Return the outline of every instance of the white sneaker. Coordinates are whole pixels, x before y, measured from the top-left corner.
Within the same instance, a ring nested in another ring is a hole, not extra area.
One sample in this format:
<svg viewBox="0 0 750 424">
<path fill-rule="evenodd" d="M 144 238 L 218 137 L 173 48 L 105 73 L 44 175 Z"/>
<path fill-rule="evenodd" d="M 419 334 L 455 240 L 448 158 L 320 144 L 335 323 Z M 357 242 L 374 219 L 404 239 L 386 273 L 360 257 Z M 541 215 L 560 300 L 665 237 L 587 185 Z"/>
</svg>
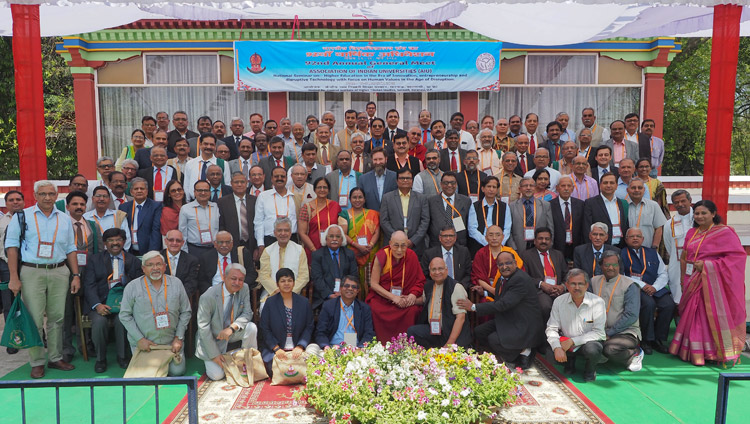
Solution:
<svg viewBox="0 0 750 424">
<path fill-rule="evenodd" d="M 639 353 L 635 355 L 631 358 L 630 362 L 627 367 L 631 372 L 637 372 L 641 370 L 642 368 L 642 361 L 643 363 L 644 354 L 643 350 L 639 348 Z"/>
</svg>

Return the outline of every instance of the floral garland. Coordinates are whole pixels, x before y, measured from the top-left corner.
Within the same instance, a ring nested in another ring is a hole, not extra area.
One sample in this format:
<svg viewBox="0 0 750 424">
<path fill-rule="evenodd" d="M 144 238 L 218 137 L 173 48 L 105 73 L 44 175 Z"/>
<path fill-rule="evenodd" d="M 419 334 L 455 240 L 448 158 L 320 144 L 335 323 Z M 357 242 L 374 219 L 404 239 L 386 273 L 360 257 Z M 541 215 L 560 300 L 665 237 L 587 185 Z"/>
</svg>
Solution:
<svg viewBox="0 0 750 424">
<path fill-rule="evenodd" d="M 497 407 L 511 404 L 516 398 L 521 380 L 503 364 L 499 364 L 493 354 L 479 354 L 454 345 L 446 348 L 426 350 L 403 334 L 384 345 L 376 342 L 370 343 L 361 349 L 344 345 L 326 349 L 322 358 L 312 355 L 308 360 L 306 387 L 296 392 L 294 398 L 305 400 L 330 419 L 330 423 L 473 423 L 496 417 Z"/>
</svg>

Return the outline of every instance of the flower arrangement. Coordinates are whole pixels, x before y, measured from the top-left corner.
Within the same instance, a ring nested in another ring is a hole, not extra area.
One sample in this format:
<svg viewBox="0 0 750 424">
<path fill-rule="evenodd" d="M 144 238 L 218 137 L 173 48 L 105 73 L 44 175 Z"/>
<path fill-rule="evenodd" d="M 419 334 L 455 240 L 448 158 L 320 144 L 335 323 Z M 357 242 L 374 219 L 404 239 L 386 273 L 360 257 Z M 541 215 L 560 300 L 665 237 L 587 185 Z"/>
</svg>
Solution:
<svg viewBox="0 0 750 424">
<path fill-rule="evenodd" d="M 307 402 L 330 419 L 330 423 L 472 423 L 495 418 L 497 407 L 511 404 L 515 400 L 520 382 L 517 376 L 491 354 L 479 354 L 454 345 L 447 348 L 426 350 L 403 334 L 384 345 L 376 342 L 370 343 L 361 349 L 344 345 L 326 349 L 322 358 L 313 355 L 308 359 L 307 386 L 293 394 L 298 399 L 305 398 Z"/>
</svg>

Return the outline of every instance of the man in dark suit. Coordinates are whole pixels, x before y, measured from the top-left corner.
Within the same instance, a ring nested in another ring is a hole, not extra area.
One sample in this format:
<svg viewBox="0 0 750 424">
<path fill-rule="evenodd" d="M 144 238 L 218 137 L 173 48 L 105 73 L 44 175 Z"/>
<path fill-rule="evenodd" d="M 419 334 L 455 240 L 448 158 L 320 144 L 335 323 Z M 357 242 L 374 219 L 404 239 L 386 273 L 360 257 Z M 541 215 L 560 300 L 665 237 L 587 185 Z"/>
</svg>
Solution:
<svg viewBox="0 0 750 424">
<path fill-rule="evenodd" d="M 528 136 L 524 134 L 516 136 L 514 148 L 518 162 L 515 172 L 518 176 L 523 176 L 530 170 L 535 168 L 534 159 L 534 155 L 528 152 L 530 142 Z"/>
<path fill-rule="evenodd" d="M 354 275 L 344 275 L 341 284 L 340 296 L 329 299 L 323 302 L 319 316 L 315 336 L 315 341 L 321 349 L 333 345 L 338 345 L 343 342 L 349 345 L 360 347 L 364 347 L 364 343 L 371 342 L 375 336 L 372 320 L 372 313 L 368 304 L 356 298 L 360 288 L 359 283 Z M 339 331 L 342 326 L 341 311 L 345 314 L 346 321 L 339 335 Z"/>
<path fill-rule="evenodd" d="M 567 263 L 561 252 L 552 248 L 552 237 L 550 228 L 540 227 L 535 230 L 534 248 L 527 249 L 520 254 L 526 273 L 534 279 L 534 284 L 538 291 L 539 301 L 545 323 L 548 320 L 554 299 L 565 292 L 565 287 L 564 283 L 567 272 Z"/>
<path fill-rule="evenodd" d="M 151 151 L 154 147 L 162 147 L 167 149 L 167 133 L 161 130 L 156 130 L 153 138 L 153 147 L 148 148 L 141 148 L 135 152 L 134 160 L 138 163 L 139 171 L 148 168 L 152 165 L 150 157 Z M 167 150 L 167 156 L 169 159 L 177 157 L 176 153 Z"/>
<path fill-rule="evenodd" d="M 287 170 L 296 163 L 292 158 L 283 156 L 285 144 L 283 138 L 275 135 L 271 140 L 269 145 L 270 155 L 260 160 L 259 165 L 263 168 L 265 176 L 265 185 L 269 187 L 272 185 L 271 175 L 273 169 L 280 166 Z"/>
<path fill-rule="evenodd" d="M 582 226 L 583 216 L 584 202 L 571 196 L 574 187 L 572 178 L 564 174 L 560 179 L 557 186 L 558 198 L 549 202 L 551 207 L 554 227 L 557 229 L 553 242 L 553 248 L 562 252 L 567 261 L 572 261 L 574 249 L 583 242 Z"/>
<path fill-rule="evenodd" d="M 214 248 L 206 252 L 199 258 L 200 264 L 198 283 L 199 294 L 203 294 L 209 287 L 219 284 L 223 282 L 224 271 L 229 264 L 238 263 L 242 265 L 246 268 L 245 282 L 251 291 L 256 285 L 257 274 L 252 259 L 252 252 L 243 246 L 235 248 L 231 234 L 227 231 L 219 231 L 214 240 Z M 241 249 L 242 257 L 238 254 Z"/>
<path fill-rule="evenodd" d="M 533 197 L 535 183 L 533 179 L 529 178 L 523 178 L 519 186 L 521 197 L 509 205 L 512 219 L 512 231 L 511 238 L 508 242 L 508 246 L 513 248 L 520 252 L 528 248 L 533 247 L 535 229 L 542 227 L 546 227 L 552 230 L 553 236 L 555 232 L 554 223 L 550 203 Z"/>
<path fill-rule="evenodd" d="M 221 167 L 217 165 L 209 165 L 209 166 L 206 172 L 206 179 L 210 186 L 210 201 L 216 203 L 219 199 L 232 193 L 232 189 L 224 183 L 224 173 Z"/>
<path fill-rule="evenodd" d="M 366 201 L 365 208 L 380 211 L 382 198 L 387 193 L 397 190 L 397 173 L 386 168 L 386 162 L 385 151 L 381 148 L 373 150 L 372 157 L 373 169 L 360 177 L 360 187 L 364 190 Z M 382 179 L 382 184 L 378 184 L 378 179 Z"/>
<path fill-rule="evenodd" d="M 255 214 L 255 209 L 256 197 L 252 196 L 247 193 L 248 181 L 241 172 L 236 172 L 232 175 L 231 184 L 233 195 L 224 196 L 216 202 L 220 213 L 219 222 L 219 229 L 230 233 L 238 246 L 243 246 L 253 252 L 257 246 L 252 225 Z M 241 219 L 243 208 L 245 211 L 245 220 Z"/>
<path fill-rule="evenodd" d="M 493 302 L 474 304 L 469 300 L 458 300 L 456 304 L 466 310 L 476 312 L 478 316 L 493 315 L 493 320 L 481 324 L 475 328 L 475 337 L 482 350 L 493 352 L 500 361 L 508 362 L 513 361 L 522 369 L 527 369 L 531 366 L 534 356 L 532 351 L 544 341 L 544 323 L 533 279 L 523 271 L 518 269 L 515 258 L 510 252 L 501 252 L 496 259 L 501 276 L 497 284 Z"/>
<path fill-rule="evenodd" d="M 474 203 L 480 200 L 484 197 L 481 188 L 488 176 L 488 175 L 478 169 L 479 161 L 479 157 L 477 152 L 472 150 L 466 153 L 464 160 L 464 169 L 457 175 L 458 193 L 468 197 Z"/>
<path fill-rule="evenodd" d="M 114 289 L 120 290 L 132 280 L 143 275 L 140 260 L 132 255 L 123 251 L 125 232 L 118 228 L 110 228 L 104 232 L 103 237 L 106 251 L 90 255 L 84 278 L 84 290 L 85 300 L 82 312 L 87 313 L 92 323 L 91 333 L 96 352 L 95 372 L 102 373 L 106 371 L 107 365 L 106 357 L 108 338 L 108 327 L 110 319 L 114 321 L 115 337 L 118 364 L 123 368 L 127 368 L 130 353 L 127 343 L 125 330 L 119 320 L 119 301 L 116 302 L 114 292 L 108 305 L 109 292 Z"/>
<path fill-rule="evenodd" d="M 471 285 L 471 275 L 472 257 L 467 247 L 456 245 L 456 232 L 454 226 L 447 226 L 440 231 L 439 238 L 440 245 L 428 248 L 420 258 L 421 265 L 424 275 L 430 275 L 429 265 L 434 258 L 442 258 L 447 268 L 447 274 L 451 279 L 460 284 L 467 290 Z"/>
<path fill-rule="evenodd" d="M 173 124 L 175 128 L 167 134 L 168 148 L 169 152 L 175 153 L 174 146 L 177 140 L 181 138 L 187 139 L 199 137 L 199 134 L 188 129 L 189 122 L 186 112 L 182 111 L 178 111 L 173 114 Z"/>
<path fill-rule="evenodd" d="M 182 250 L 185 240 L 183 234 L 178 230 L 170 230 L 166 235 L 166 248 L 160 252 L 167 262 L 165 273 L 179 278 L 185 289 L 190 300 L 198 287 L 199 262 L 198 258 L 190 254 L 186 251 Z"/>
<path fill-rule="evenodd" d="M 427 200 L 427 205 L 430 216 L 429 229 L 428 234 L 430 247 L 435 247 L 440 245 L 439 238 L 440 231 L 447 226 L 452 226 L 456 229 L 457 237 L 457 243 L 462 246 L 467 246 L 468 242 L 468 233 L 467 229 L 469 216 L 472 205 L 471 200 L 466 196 L 457 193 L 457 180 L 456 173 L 448 171 L 444 173 L 441 179 L 441 193 L 431 197 Z"/>
<path fill-rule="evenodd" d="M 454 130 L 448 130 L 445 135 L 446 143 L 446 148 L 440 150 L 440 169 L 446 172 L 452 171 L 457 172 L 461 172 L 467 151 L 459 148 L 460 138 L 459 133 Z"/>
<path fill-rule="evenodd" d="M 628 219 L 628 215 L 625 201 L 617 199 L 614 194 L 617 187 L 617 180 L 613 173 L 608 173 L 601 177 L 600 185 L 601 195 L 587 199 L 584 204 L 584 209 L 583 228 L 590 228 L 593 223 L 597 222 L 601 222 L 607 225 L 609 231 L 606 243 L 622 248 L 625 244 L 624 236 L 629 228 Z"/>
<path fill-rule="evenodd" d="M 395 172 L 404 167 L 410 170 L 414 178 L 421 171 L 419 159 L 408 154 L 409 147 L 406 134 L 406 133 L 402 134 L 397 134 L 393 141 L 394 153 L 387 158 L 386 168 Z"/>
<path fill-rule="evenodd" d="M 386 123 L 387 125 L 385 130 L 384 135 L 385 140 L 389 141 L 392 145 L 395 140 L 401 136 L 407 137 L 407 133 L 404 129 L 398 128 L 400 117 L 399 113 L 396 109 L 392 109 L 387 112 L 386 117 Z"/>
<path fill-rule="evenodd" d="M 317 309 L 328 299 L 334 299 L 341 296 L 341 285 L 345 275 L 358 275 L 358 266 L 353 251 L 345 247 L 345 236 L 342 228 L 337 225 L 332 225 L 323 232 L 321 243 L 322 247 L 312 253 L 311 262 L 310 278 L 314 285 L 312 305 L 313 310 Z"/>
<path fill-rule="evenodd" d="M 408 169 L 401 169 L 397 175 L 397 183 L 398 189 L 383 194 L 380 210 L 380 227 L 383 232 L 383 240 L 390 240 L 392 234 L 397 231 L 403 231 L 407 234 L 409 247 L 419 255 L 424 251 L 426 236 L 429 224 L 429 211 L 426 206 L 427 202 L 422 195 L 412 190 L 413 177 Z M 407 201 L 406 214 L 404 214 L 402 198 Z"/>
<path fill-rule="evenodd" d="M 595 222 L 590 227 L 589 238 L 590 242 L 576 247 L 574 251 L 574 267 L 581 269 L 591 278 L 595 276 L 602 275 L 602 270 L 599 262 L 605 250 L 613 250 L 619 255 L 621 249 L 604 243 L 607 239 L 608 230 L 608 226 L 601 222 Z"/>
<path fill-rule="evenodd" d="M 371 137 L 370 140 L 365 143 L 365 152 L 370 153 L 376 148 L 380 147 L 384 149 L 387 155 L 393 154 L 393 147 L 392 142 L 384 137 L 385 127 L 385 121 L 380 118 L 374 118 L 371 124 L 370 133 Z"/>
<path fill-rule="evenodd" d="M 372 170 L 373 168 L 373 163 L 371 157 L 371 153 L 365 153 L 365 143 L 364 134 L 356 132 L 352 135 L 350 142 L 350 146 L 352 150 L 352 169 L 357 172 L 364 174 Z"/>
<path fill-rule="evenodd" d="M 162 206 L 161 202 L 157 202 L 147 197 L 148 188 L 146 180 L 139 177 L 133 179 L 131 186 L 131 193 L 133 196 L 133 200 L 126 202 L 119 206 L 119 209 L 127 214 L 126 218 L 130 229 L 132 233 L 130 253 L 134 255 L 139 256 L 151 250 L 161 250 L 162 240 L 160 229 Z"/>
<path fill-rule="evenodd" d="M 244 135 L 244 123 L 242 119 L 238 117 L 231 119 L 230 128 L 231 134 L 220 140 L 230 149 L 230 161 L 239 158 L 239 145 L 241 140 L 245 139 L 253 141 L 248 137 Z"/>
<path fill-rule="evenodd" d="M 612 155 L 612 149 L 610 146 L 602 145 L 597 148 L 594 156 L 596 162 L 595 166 L 591 166 L 591 177 L 599 183 L 600 183 L 601 178 L 605 173 L 610 172 L 615 175 L 615 180 L 619 180 L 619 173 L 618 169 L 610 164 Z"/>
<path fill-rule="evenodd" d="M 166 164 L 168 158 L 166 149 L 159 146 L 153 146 L 151 150 L 150 158 L 152 166 L 137 171 L 137 176 L 145 179 L 148 185 L 148 198 L 161 202 L 164 198 L 164 191 L 169 181 L 178 179 L 178 173 L 174 167 Z M 132 189 L 132 180 L 131 182 L 131 191 Z"/>
</svg>

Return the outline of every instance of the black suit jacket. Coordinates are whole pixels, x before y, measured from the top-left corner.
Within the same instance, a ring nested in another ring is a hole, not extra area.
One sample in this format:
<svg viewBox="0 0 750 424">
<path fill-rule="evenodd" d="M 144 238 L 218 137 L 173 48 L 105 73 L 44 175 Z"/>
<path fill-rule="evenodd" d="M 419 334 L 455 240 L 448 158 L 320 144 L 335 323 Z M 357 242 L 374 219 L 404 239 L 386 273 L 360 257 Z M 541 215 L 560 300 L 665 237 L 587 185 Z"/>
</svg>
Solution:
<svg viewBox="0 0 750 424">
<path fill-rule="evenodd" d="M 419 159 L 413 156 L 409 155 L 408 157 L 409 161 L 407 166 L 408 166 L 412 174 L 412 177 L 416 177 L 416 176 L 420 171 L 420 163 Z M 386 168 L 392 171 L 397 172 L 401 169 L 394 155 L 390 155 L 387 159 Z"/>
<path fill-rule="evenodd" d="M 568 229 L 565 225 L 564 218 L 564 212 L 557 197 L 549 202 L 551 206 L 553 221 L 555 230 L 553 242 L 553 248 L 562 252 L 567 260 L 573 260 L 573 249 L 584 241 L 583 232 L 585 229 L 587 235 L 589 230 L 582 227 L 583 217 L 584 201 L 570 196 L 569 202 L 572 225 L 572 243 L 568 245 L 565 241 Z"/>
<path fill-rule="evenodd" d="M 584 209 L 583 230 L 589 229 L 593 223 L 600 222 L 607 224 L 608 228 L 608 240 L 604 243 L 612 244 L 613 233 L 612 224 L 601 194 L 588 199 L 584 203 Z M 629 227 L 628 220 L 628 213 L 624 201 L 618 199 L 617 203 L 620 211 L 620 223 L 622 236 L 620 242 L 616 246 L 621 248 L 625 246 L 625 236 Z"/>
<path fill-rule="evenodd" d="M 441 193 L 428 198 L 427 204 L 430 216 L 430 220 L 428 229 L 429 243 L 429 247 L 439 246 L 439 234 L 442 228 L 449 224 L 446 215 L 446 209 L 443 204 L 443 199 Z M 463 246 L 467 246 L 468 240 L 468 218 L 472 204 L 469 198 L 455 192 L 454 197 L 454 207 L 459 212 L 464 223 L 465 229 L 457 232 L 457 237 L 456 244 Z M 458 217 L 455 211 L 452 211 L 454 217 Z"/>
<path fill-rule="evenodd" d="M 88 255 L 86 270 L 83 283 L 84 291 L 84 299 L 83 312 L 85 313 L 91 310 L 93 306 L 99 303 L 105 303 L 109 290 L 108 280 L 112 273 L 112 262 L 107 251 Z M 124 268 L 124 273 L 121 284 L 124 286 L 130 281 L 143 275 L 141 265 L 141 261 L 136 257 L 126 252 L 123 252 L 125 261 Z"/>
<path fill-rule="evenodd" d="M 353 251 L 345 247 L 340 247 L 338 256 L 340 273 L 338 278 L 335 273 L 336 264 L 334 263 L 328 248 L 324 246 L 312 253 L 311 258 L 311 262 L 310 279 L 314 285 L 312 305 L 312 309 L 317 309 L 330 295 L 334 293 L 335 279 L 339 278 L 343 281 L 343 277 L 350 275 L 358 276 L 358 266 Z"/>
<path fill-rule="evenodd" d="M 151 167 L 152 163 L 150 159 L 150 154 L 151 148 L 142 148 L 135 152 L 134 160 L 138 163 L 139 171 Z M 167 153 L 168 159 L 173 158 L 177 156 L 174 152 L 168 151 Z"/>
<path fill-rule="evenodd" d="M 451 172 L 451 160 L 448 149 L 444 148 L 439 151 L 440 155 L 440 161 L 439 168 L 444 172 Z M 464 168 L 463 164 L 467 151 L 459 147 L 458 150 L 459 157 L 458 159 L 459 163 L 459 167 L 462 171 Z"/>
<path fill-rule="evenodd" d="M 168 144 L 167 148 L 169 152 L 175 153 L 174 148 L 177 140 L 181 138 L 185 138 L 186 140 L 192 138 L 196 138 L 201 135 L 196 132 L 192 131 L 188 129 L 184 137 L 175 129 L 168 132 L 167 136 Z"/>
<path fill-rule="evenodd" d="M 331 340 L 337 331 L 341 313 L 340 298 L 326 300 L 323 304 L 318 319 L 317 327 L 315 335 L 315 341 L 322 349 L 331 345 Z M 370 307 L 364 302 L 354 298 L 352 305 L 354 313 L 353 323 L 357 334 L 358 347 L 363 347 L 364 343 L 371 342 L 375 336 L 372 320 L 372 315 Z"/>
<path fill-rule="evenodd" d="M 602 275 L 601 268 L 595 261 L 592 243 L 587 243 L 576 247 L 574 251 L 574 267 L 581 269 L 591 278 L 597 275 Z M 615 251 L 619 256 L 620 252 L 620 249 L 605 243 L 603 246 L 603 251 L 611 250 Z M 622 265 L 621 268 L 620 266 L 622 273 Z"/>
<path fill-rule="evenodd" d="M 457 175 L 457 192 L 468 197 L 470 196 L 469 190 L 474 195 L 478 195 L 478 200 L 482 200 L 485 196 L 481 190 L 481 184 L 489 177 L 486 173 L 476 170 L 473 174 L 465 169 Z M 468 180 L 468 186 L 466 185 Z"/>
<path fill-rule="evenodd" d="M 526 161 L 526 168 L 527 172 L 535 168 L 535 165 L 533 161 L 534 157 L 535 156 L 527 152 L 525 157 Z M 522 168 L 521 169 L 520 160 L 514 172 L 515 174 L 520 176 L 523 177 L 525 173 L 524 172 Z"/>
<path fill-rule="evenodd" d="M 198 284 L 199 294 L 203 294 L 212 284 L 212 280 L 217 271 L 219 252 L 213 249 L 203 254 L 199 259 L 200 265 Z M 252 257 L 252 252 L 245 248 L 243 254 L 244 259 L 243 264 L 247 271 L 245 278 L 245 282 L 252 291 L 255 287 L 257 278 L 257 274 Z M 238 248 L 234 247 L 230 253 L 232 263 L 240 263 L 238 259 Z"/>
<path fill-rule="evenodd" d="M 472 257 L 467 247 L 461 246 L 456 243 L 453 247 L 454 278 L 456 282 L 461 284 L 468 291 L 471 285 L 471 278 Z M 429 264 L 435 257 L 443 258 L 441 245 L 428 248 L 421 257 L 420 262 L 424 275 L 429 278 Z"/>
<path fill-rule="evenodd" d="M 594 163 L 594 164 L 591 168 L 591 175 L 593 179 L 597 181 L 598 184 L 600 181 L 599 169 L 598 164 Z M 617 179 L 619 179 L 619 172 L 617 168 L 613 166 L 609 166 L 609 170 L 614 174 Z"/>
<path fill-rule="evenodd" d="M 544 266 L 540 259 L 538 252 L 536 248 L 531 248 L 522 252 L 519 256 L 523 260 L 525 272 L 534 279 L 534 287 L 538 286 L 538 282 L 545 280 Z M 550 259 L 555 270 L 557 284 L 560 285 L 564 284 L 567 271 L 567 263 L 561 252 L 551 248 L 548 252 Z"/>
<path fill-rule="evenodd" d="M 239 158 L 238 142 L 236 144 L 235 136 L 231 134 L 221 140 L 228 148 L 230 152 L 230 161 Z M 240 140 L 245 139 L 253 141 L 249 137 L 242 135 Z"/>
<path fill-rule="evenodd" d="M 150 164 L 145 168 L 137 170 L 137 176 L 146 179 L 148 186 L 148 197 L 153 200 L 154 198 L 154 167 Z M 163 181 L 163 188 L 166 189 L 167 182 L 174 180 L 178 180 L 178 172 L 173 166 L 169 165 L 164 165 L 167 167 L 172 169 L 172 177 L 167 181 Z M 167 196 L 167 193 L 164 193 L 165 197 Z"/>
<path fill-rule="evenodd" d="M 232 236 L 235 244 L 239 245 L 241 239 L 239 226 L 240 222 L 237 212 L 234 195 L 230 194 L 222 197 L 218 200 L 217 205 L 220 213 L 219 220 L 219 229 L 223 231 L 228 231 Z M 248 226 L 247 230 L 249 237 L 245 245 L 252 253 L 258 245 L 254 235 L 254 229 L 253 225 L 255 212 L 255 208 L 257 197 L 250 195 L 246 195 L 245 200 L 247 212 L 247 220 Z"/>
<path fill-rule="evenodd" d="M 383 135 L 384 138 L 392 143 L 393 139 L 392 141 L 390 134 L 391 129 L 387 127 L 387 124 Z M 396 136 L 401 136 L 399 135 L 408 136 L 408 133 L 404 130 L 400 128 L 396 127 Z"/>
<path fill-rule="evenodd" d="M 195 293 L 198 287 L 198 280 L 200 264 L 198 258 L 188 253 L 184 250 L 180 252 L 176 273 L 170 269 L 169 255 L 167 250 L 164 249 L 160 252 L 167 262 L 165 273 L 168 275 L 172 275 L 180 279 L 186 291 L 188 298 L 192 298 L 193 293 Z"/>
<path fill-rule="evenodd" d="M 393 148 L 393 143 L 387 138 L 386 138 L 384 133 L 382 146 L 387 156 L 395 154 Z M 365 153 L 370 154 L 375 147 L 372 141 L 369 140 L 365 142 Z"/>
<path fill-rule="evenodd" d="M 224 184 L 222 179 L 221 185 L 221 189 L 220 190 L 221 196 L 217 201 L 222 199 L 227 196 L 231 196 L 233 192 L 230 186 Z M 210 199 L 214 198 L 213 197 L 213 187 L 210 187 L 211 190 L 210 195 Z M 209 200 L 212 201 L 214 200 Z"/>
<path fill-rule="evenodd" d="M 495 328 L 503 343 L 503 347 L 507 349 L 522 349 L 536 347 L 544 341 L 544 332 L 545 326 L 535 284 L 532 278 L 525 272 L 519 269 L 503 284 L 497 284 L 494 301 L 476 304 L 476 311 L 478 316 L 489 315 L 494 315 Z"/>
<path fill-rule="evenodd" d="M 274 355 L 273 348 L 277 345 L 283 349 L 286 338 L 285 311 L 282 297 L 279 293 L 268 298 L 262 311 L 260 320 L 259 331 L 263 335 L 261 349 L 264 362 L 270 362 Z M 314 322 L 312 310 L 308 301 L 305 297 L 292 293 L 292 340 L 294 345 L 306 348 L 308 344 L 312 342 Z"/>
</svg>

